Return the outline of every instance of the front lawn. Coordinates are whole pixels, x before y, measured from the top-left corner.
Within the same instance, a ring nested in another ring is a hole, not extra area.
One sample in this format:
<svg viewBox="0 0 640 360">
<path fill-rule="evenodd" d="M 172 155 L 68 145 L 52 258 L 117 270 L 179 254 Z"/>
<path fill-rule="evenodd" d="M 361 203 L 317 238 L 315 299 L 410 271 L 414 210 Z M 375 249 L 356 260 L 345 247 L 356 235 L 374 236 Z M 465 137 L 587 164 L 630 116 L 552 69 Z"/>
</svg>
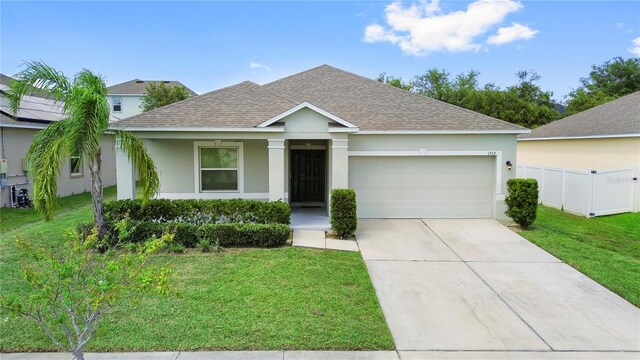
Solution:
<svg viewBox="0 0 640 360">
<path fill-rule="evenodd" d="M 153 262 L 174 268 L 174 288 L 179 292 L 174 296 L 148 296 L 140 303 L 132 304 L 116 316 L 106 318 L 88 351 L 212 350 L 302 349 L 369 350 L 393 350 L 393 342 L 380 308 L 363 261 L 358 253 L 317 250 L 284 247 L 273 249 L 228 249 L 218 254 L 205 254 L 193 250 L 183 255 L 163 254 L 155 256 Z M 24 221 L 17 220 L 11 209 L 13 225 L 4 227 L 0 239 L 0 291 L 18 293 L 25 291 L 19 275 L 21 255 L 16 249 L 13 239 L 19 235 L 36 243 L 57 246 L 62 242 L 60 230 L 91 219 L 89 200 L 83 207 L 75 201 L 69 201 L 73 206 L 62 206 L 57 217 L 51 223 L 32 218 L 28 211 L 23 213 Z M 19 318 L 9 317 L 0 322 L 0 352 L 57 350 L 35 324 Z M 6 208 L 0 214 L 4 223 Z"/>
<path fill-rule="evenodd" d="M 629 213 L 588 219 L 584 217 L 572 215 L 559 210 L 539 205 L 538 212 L 538 218 L 529 230 L 518 233 L 624 298 L 633 304 L 640 307 L 640 213 Z"/>
</svg>

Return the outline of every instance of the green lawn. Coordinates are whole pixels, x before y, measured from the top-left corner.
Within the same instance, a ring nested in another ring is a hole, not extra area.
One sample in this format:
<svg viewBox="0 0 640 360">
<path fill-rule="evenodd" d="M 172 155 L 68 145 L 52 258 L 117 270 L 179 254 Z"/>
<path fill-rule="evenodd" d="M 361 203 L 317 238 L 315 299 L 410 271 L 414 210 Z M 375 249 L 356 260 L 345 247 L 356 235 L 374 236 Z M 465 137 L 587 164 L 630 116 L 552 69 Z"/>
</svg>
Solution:
<svg viewBox="0 0 640 360">
<path fill-rule="evenodd" d="M 0 211 L 0 233 L 33 223 L 34 222 L 41 220 L 42 217 L 33 209 L 24 209 L 2 208 Z M 59 198 L 57 205 L 57 212 L 59 215 L 64 214 L 71 210 L 87 207 L 91 201 L 91 195 L 89 191 L 85 193 Z M 112 186 L 104 189 L 104 194 L 105 200 L 110 200 L 115 199 L 116 193 L 116 186 Z"/>
<path fill-rule="evenodd" d="M 205 254 L 194 251 L 181 255 L 162 254 L 154 257 L 153 262 L 172 267 L 175 275 L 173 285 L 178 291 L 177 295 L 149 296 L 112 317 L 106 319 L 87 351 L 123 351 L 228 349 L 233 350 L 284 349 L 392 350 L 393 343 L 364 264 L 358 253 L 284 247 L 275 249 L 229 249 L 217 254 Z M 43 222 L 28 210 L 0 209 L 3 225 L 0 237 L 0 292 L 20 293 L 24 290 L 19 274 L 20 255 L 13 243 L 18 234 L 35 243 L 61 246 L 60 230 L 91 219 L 89 199 L 85 194 L 64 200 L 57 217 L 51 222 Z M 32 323 L 19 318 L 10 317 L 0 322 L 0 352 L 55 350 L 40 329 Z"/>
<path fill-rule="evenodd" d="M 525 231 L 519 231 L 521 235 L 629 301 L 640 308 L 640 213 L 629 213 L 588 219 L 584 217 L 572 215 L 556 209 L 539 206 L 537 219 L 530 229 Z"/>
</svg>

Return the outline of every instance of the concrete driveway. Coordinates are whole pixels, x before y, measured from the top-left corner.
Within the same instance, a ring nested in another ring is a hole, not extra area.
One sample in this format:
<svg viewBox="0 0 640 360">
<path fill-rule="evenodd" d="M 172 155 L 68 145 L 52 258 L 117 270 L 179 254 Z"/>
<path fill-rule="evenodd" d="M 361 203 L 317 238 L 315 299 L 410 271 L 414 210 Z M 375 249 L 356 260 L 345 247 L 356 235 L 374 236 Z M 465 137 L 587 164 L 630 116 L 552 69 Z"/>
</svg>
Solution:
<svg viewBox="0 0 640 360">
<path fill-rule="evenodd" d="M 493 220 L 361 220 L 356 236 L 398 351 L 407 351 L 407 356 L 431 357 L 439 351 L 482 351 L 520 352 L 524 354 L 559 352 L 596 352 L 609 351 L 618 358 L 640 358 L 640 310 L 626 301 Z"/>
</svg>

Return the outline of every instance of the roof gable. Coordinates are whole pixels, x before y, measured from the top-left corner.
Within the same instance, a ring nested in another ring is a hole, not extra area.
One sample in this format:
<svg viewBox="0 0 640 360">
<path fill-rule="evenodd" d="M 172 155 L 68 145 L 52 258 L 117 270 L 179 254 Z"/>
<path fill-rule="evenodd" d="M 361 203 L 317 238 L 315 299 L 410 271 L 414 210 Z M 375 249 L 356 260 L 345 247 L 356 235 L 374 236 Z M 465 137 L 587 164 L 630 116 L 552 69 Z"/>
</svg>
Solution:
<svg viewBox="0 0 640 360">
<path fill-rule="evenodd" d="M 636 92 L 604 104 L 572 115 L 534 129 L 530 134 L 524 134 L 519 136 L 520 139 L 527 139 L 569 137 L 593 137 L 632 134 L 640 134 L 640 92 Z"/>
<path fill-rule="evenodd" d="M 309 102 L 329 112 L 358 126 L 361 130 L 380 131 L 470 130 L 503 130 L 526 131 L 528 129 L 421 95 L 413 93 L 358 75 L 326 65 L 324 65 L 263 85 L 263 88 L 298 103 Z"/>
<path fill-rule="evenodd" d="M 309 109 L 324 116 L 345 127 L 350 128 L 356 129 L 357 126 L 328 112 L 321 109 L 307 102 L 304 102 L 260 124 L 256 126 L 260 128 L 266 127 L 275 123 L 298 111 L 302 109 Z"/>
</svg>

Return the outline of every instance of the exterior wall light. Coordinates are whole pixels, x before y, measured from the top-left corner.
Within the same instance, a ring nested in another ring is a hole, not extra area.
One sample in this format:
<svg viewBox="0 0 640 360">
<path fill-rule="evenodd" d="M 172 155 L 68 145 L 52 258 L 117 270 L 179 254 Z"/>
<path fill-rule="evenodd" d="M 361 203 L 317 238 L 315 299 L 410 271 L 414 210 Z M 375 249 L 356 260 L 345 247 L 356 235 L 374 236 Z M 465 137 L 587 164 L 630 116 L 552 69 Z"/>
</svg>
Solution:
<svg viewBox="0 0 640 360">
<path fill-rule="evenodd" d="M 508 160 L 507 162 L 506 160 L 506 165 L 509 171 L 512 169 L 512 164 L 510 160 Z"/>
</svg>

